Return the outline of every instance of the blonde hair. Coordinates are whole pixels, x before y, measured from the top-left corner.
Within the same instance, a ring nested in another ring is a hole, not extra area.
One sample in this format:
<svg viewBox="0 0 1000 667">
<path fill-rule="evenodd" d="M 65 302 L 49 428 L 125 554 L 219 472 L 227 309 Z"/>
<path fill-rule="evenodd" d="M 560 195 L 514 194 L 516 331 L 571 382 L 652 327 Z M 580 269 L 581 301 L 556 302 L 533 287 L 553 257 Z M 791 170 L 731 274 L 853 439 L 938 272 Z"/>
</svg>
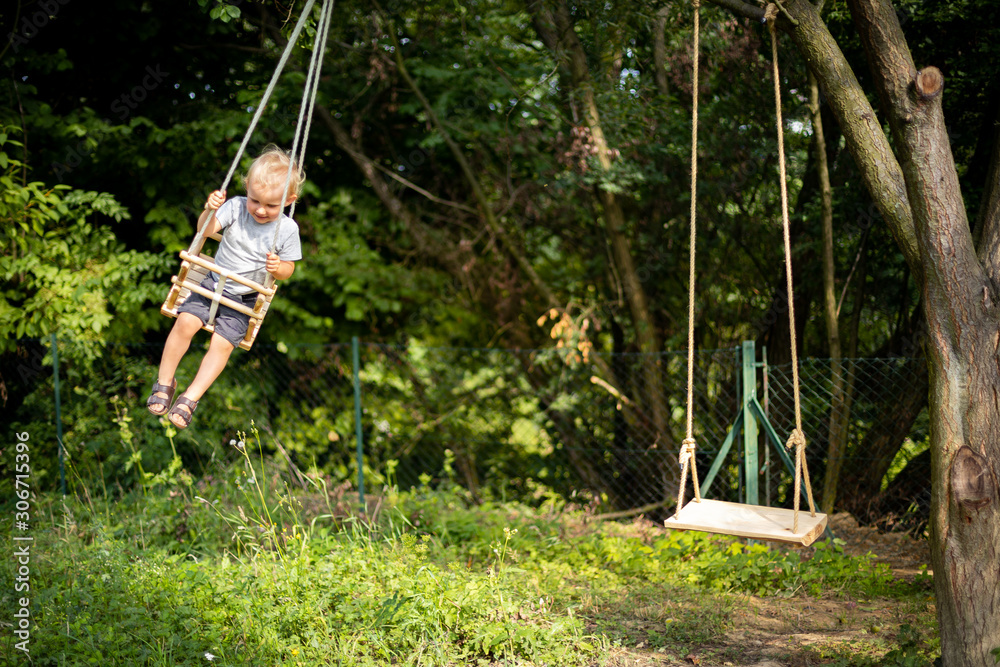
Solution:
<svg viewBox="0 0 1000 667">
<path fill-rule="evenodd" d="M 263 151 L 252 163 L 243 178 L 245 185 L 252 183 L 268 188 L 284 185 L 289 173 L 290 153 L 271 143 Z M 304 170 L 298 164 L 293 162 L 290 181 L 288 185 L 288 196 L 298 195 L 305 178 Z"/>
</svg>

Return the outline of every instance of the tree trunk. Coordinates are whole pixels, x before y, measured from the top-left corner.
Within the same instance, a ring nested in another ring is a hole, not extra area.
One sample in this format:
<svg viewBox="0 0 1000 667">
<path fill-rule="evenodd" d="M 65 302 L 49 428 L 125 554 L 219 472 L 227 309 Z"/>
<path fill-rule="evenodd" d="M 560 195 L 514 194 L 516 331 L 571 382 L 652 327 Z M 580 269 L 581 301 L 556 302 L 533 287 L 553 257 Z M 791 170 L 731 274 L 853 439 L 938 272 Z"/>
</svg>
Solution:
<svg viewBox="0 0 1000 667">
<path fill-rule="evenodd" d="M 849 3 L 868 55 L 889 122 L 896 138 L 923 264 L 925 313 L 932 343 L 928 346 L 932 451 L 932 482 L 931 541 L 944 665 L 995 665 L 990 651 L 1000 645 L 1000 586 L 996 586 L 1000 565 L 1000 518 L 997 500 L 997 472 L 991 463 L 1000 460 L 1000 413 L 995 396 L 1000 377 L 996 363 L 997 331 L 996 290 L 976 257 L 942 111 L 943 76 L 935 67 L 917 72 L 907 50 L 895 13 L 889 3 L 868 1 Z"/>
<path fill-rule="evenodd" d="M 944 666 L 984 667 L 996 665 L 990 650 L 1000 646 L 1000 547 L 1000 518 L 996 462 L 1000 460 L 1000 370 L 997 365 L 998 333 L 998 265 L 979 263 L 968 224 L 941 105 L 944 78 L 934 66 L 917 72 L 890 0 L 847 0 L 871 67 L 873 81 L 894 138 L 894 155 L 853 72 L 823 23 L 816 7 L 806 0 L 787 0 L 783 6 L 796 23 L 781 18 L 780 26 L 790 34 L 823 87 L 866 185 L 895 237 L 922 291 L 929 336 L 927 354 L 929 367 L 932 468 L 931 549 Z M 759 16 L 760 9 L 741 0 L 714 0 L 746 16 Z M 984 242 L 996 239 L 996 225 L 983 231 Z"/>
<path fill-rule="evenodd" d="M 670 9 L 667 5 L 657 11 L 653 26 L 653 39 L 654 79 L 658 93 L 665 98 L 669 95 L 670 89 L 667 75 L 666 64 L 667 56 L 665 32 Z"/>
<path fill-rule="evenodd" d="M 660 361 L 660 346 L 655 325 L 649 310 L 646 293 L 637 272 L 626 230 L 625 215 L 617 196 L 598 186 L 596 195 L 602 210 L 612 257 L 622 281 L 640 349 L 644 356 L 643 372 L 644 388 L 641 403 L 653 422 L 652 446 L 665 446 L 668 441 L 667 418 L 668 412 L 662 387 Z M 566 83 L 578 97 L 583 106 L 584 121 L 589 130 L 601 170 L 611 170 L 611 154 L 602 126 L 594 89 L 594 78 L 590 74 L 583 46 L 576 34 L 568 6 L 561 0 L 550 4 L 539 0 L 528 4 L 536 31 L 568 75 Z M 680 473 L 675 460 L 667 458 L 670 473 Z"/>
<path fill-rule="evenodd" d="M 926 374 L 921 373 L 917 378 L 907 375 L 898 377 L 896 381 L 888 385 L 882 383 L 878 389 L 880 400 L 880 409 L 873 421 L 879 428 L 872 428 L 852 452 L 851 460 L 853 464 L 850 471 L 841 481 L 841 487 L 845 489 L 843 509 L 853 513 L 862 523 L 870 523 L 870 504 L 880 494 L 883 479 L 910 432 L 916 419 L 927 404 L 928 387 Z"/>
<path fill-rule="evenodd" d="M 829 418 L 827 459 L 821 498 L 821 508 L 824 513 L 831 514 L 835 505 L 838 481 L 846 447 L 849 410 L 845 377 L 843 369 L 836 294 L 834 256 L 832 190 L 820 102 L 819 85 L 814 75 L 809 73 L 810 109 L 818 179 L 821 198 L 821 223 L 823 232 L 822 263 L 824 310 L 831 370 L 831 409 Z"/>
</svg>

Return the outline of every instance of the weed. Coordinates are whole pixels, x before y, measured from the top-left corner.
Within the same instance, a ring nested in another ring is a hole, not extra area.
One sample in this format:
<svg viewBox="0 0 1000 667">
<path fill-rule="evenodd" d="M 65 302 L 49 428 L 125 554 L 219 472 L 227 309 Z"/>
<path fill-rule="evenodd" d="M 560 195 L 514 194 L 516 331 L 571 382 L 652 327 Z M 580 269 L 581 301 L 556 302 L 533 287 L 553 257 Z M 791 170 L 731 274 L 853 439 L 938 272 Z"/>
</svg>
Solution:
<svg viewBox="0 0 1000 667">
<path fill-rule="evenodd" d="M 919 630 L 908 623 L 904 623 L 900 627 L 897 637 L 898 646 L 885 655 L 880 664 L 892 667 L 927 667 L 933 664 L 933 660 L 927 657 L 924 643 Z"/>
<path fill-rule="evenodd" d="M 880 651 L 875 654 L 862 648 L 855 648 L 849 651 L 839 650 L 831 652 L 820 652 L 825 664 L 835 667 L 931 667 L 936 664 L 934 656 L 937 652 L 936 641 L 925 641 L 918 628 L 904 622 L 896 634 L 896 646 L 887 651 Z"/>
<path fill-rule="evenodd" d="M 173 462 L 154 475 L 142 470 L 143 490 L 117 498 L 40 498 L 39 515 L 51 516 L 50 525 L 37 533 L 38 551 L 46 559 L 32 583 L 34 620 L 47 631 L 32 635 L 43 664 L 166 665 L 170 664 L 517 665 L 605 665 L 608 656 L 636 646 L 667 655 L 686 655 L 686 646 L 712 644 L 732 627 L 735 593 L 788 596 L 833 590 L 885 589 L 884 574 L 867 559 L 849 559 L 837 543 L 821 545 L 808 560 L 798 553 L 689 533 L 665 533 L 646 524 L 591 523 L 567 505 L 548 500 L 541 509 L 492 501 L 477 503 L 460 487 L 415 490 L 375 499 L 380 511 L 349 517 L 320 477 L 308 476 L 309 490 L 293 493 L 279 465 L 263 456 L 259 432 L 253 426 L 232 443 L 234 461 L 195 481 Z M 905 625 L 886 665 L 919 665 L 930 645 Z M 119 424 L 125 448 L 129 450 L 127 411 Z"/>
</svg>

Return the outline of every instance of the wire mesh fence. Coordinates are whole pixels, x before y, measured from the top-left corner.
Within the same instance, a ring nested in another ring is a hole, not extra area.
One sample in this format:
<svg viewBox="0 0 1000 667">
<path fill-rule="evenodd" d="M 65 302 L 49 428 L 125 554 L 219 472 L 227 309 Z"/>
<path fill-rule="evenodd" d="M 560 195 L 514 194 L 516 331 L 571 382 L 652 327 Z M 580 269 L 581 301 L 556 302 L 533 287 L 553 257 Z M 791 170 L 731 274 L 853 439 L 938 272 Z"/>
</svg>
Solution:
<svg viewBox="0 0 1000 667">
<path fill-rule="evenodd" d="M 161 348 L 157 345 L 102 345 L 91 342 L 60 341 L 63 440 L 72 478 L 89 479 L 93 474 L 126 487 L 143 470 L 165 466 L 176 451 L 190 467 L 206 467 L 231 455 L 229 443 L 258 434 L 264 445 L 298 469 L 318 471 L 337 483 L 365 484 L 371 493 L 387 485 L 460 484 L 475 497 L 535 499 L 551 494 L 594 504 L 598 511 L 666 515 L 677 497 L 679 444 L 686 434 L 687 394 L 687 353 L 669 352 L 658 355 L 598 355 L 571 348 L 524 350 L 337 344 L 269 347 L 259 344 L 249 353 L 234 354 L 225 372 L 202 401 L 189 430 L 173 433 L 144 409 Z M 838 508 L 887 527 L 922 528 L 929 500 L 926 408 L 928 376 L 922 359 L 801 360 L 800 401 L 813 489 L 818 502 L 835 492 Z M 692 427 L 698 444 L 697 467 L 702 476 L 720 458 L 708 497 L 744 501 L 744 455 L 755 446 L 760 463 L 761 503 L 790 506 L 790 475 L 763 429 L 750 443 L 735 431 L 724 457 L 720 449 L 753 391 L 775 431 L 784 439 L 796 424 L 791 366 L 769 366 L 755 359 L 744 365 L 745 348 L 697 351 L 694 360 Z M 32 428 L 37 441 L 56 443 L 52 406 L 55 399 L 49 341 L 23 341 L 18 355 L 3 355 L 0 369 L 8 392 L 6 429 Z M 178 373 L 181 388 L 194 376 L 200 354 L 189 354 Z"/>
</svg>

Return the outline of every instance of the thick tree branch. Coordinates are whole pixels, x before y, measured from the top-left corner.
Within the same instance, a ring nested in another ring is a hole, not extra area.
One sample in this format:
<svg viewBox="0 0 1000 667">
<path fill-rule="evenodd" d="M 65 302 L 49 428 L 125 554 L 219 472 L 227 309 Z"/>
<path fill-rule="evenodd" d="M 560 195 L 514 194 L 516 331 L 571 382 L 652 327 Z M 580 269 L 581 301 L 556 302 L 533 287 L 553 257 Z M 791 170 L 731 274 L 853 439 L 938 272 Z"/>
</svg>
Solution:
<svg viewBox="0 0 1000 667">
<path fill-rule="evenodd" d="M 762 21 L 764 18 L 764 8 L 741 0 L 710 0 L 712 3 L 729 10 L 735 14 L 756 21 Z"/>
<path fill-rule="evenodd" d="M 978 306 L 986 280 L 985 274 L 976 258 L 941 105 L 941 93 L 944 83 L 940 71 L 932 67 L 917 72 L 893 7 L 888 0 L 848 0 L 860 38 L 868 56 L 874 81 L 887 119 L 895 138 L 924 266 L 923 283 L 930 281 L 925 290 L 929 314 L 944 318 L 942 331 L 953 337 L 969 330 L 963 326 L 979 318 L 982 311 Z"/>
<path fill-rule="evenodd" d="M 843 53 L 824 23 L 817 7 L 807 0 L 788 0 L 783 3 L 786 10 L 797 22 L 795 26 L 779 18 L 778 27 L 786 32 L 793 40 L 822 87 L 827 101 L 839 124 L 848 148 L 867 187 L 915 276 L 919 278 L 922 274 L 921 259 L 901 168 L 877 117 Z M 739 0 L 710 0 L 716 4 L 742 16 L 756 20 L 763 18 L 763 9 Z"/>
<path fill-rule="evenodd" d="M 800 23 L 790 34 L 822 86 L 827 100 L 838 121 L 850 151 L 866 185 L 915 276 L 922 276 L 921 259 L 901 168 L 877 117 L 845 57 L 812 4 L 805 0 L 795 0 L 786 4 Z"/>
<path fill-rule="evenodd" d="M 1000 633 L 1000 592 L 995 585 L 1000 556 L 996 550 L 998 517 L 991 463 L 998 459 L 1000 436 L 997 394 L 1000 372 L 997 362 L 997 293 L 976 254 L 942 109 L 943 76 L 934 66 L 916 71 L 890 0 L 848 0 L 897 147 L 924 267 L 923 277 L 924 311 L 931 338 L 929 346 L 932 479 L 931 537 L 943 665 L 987 665 Z"/>
</svg>

